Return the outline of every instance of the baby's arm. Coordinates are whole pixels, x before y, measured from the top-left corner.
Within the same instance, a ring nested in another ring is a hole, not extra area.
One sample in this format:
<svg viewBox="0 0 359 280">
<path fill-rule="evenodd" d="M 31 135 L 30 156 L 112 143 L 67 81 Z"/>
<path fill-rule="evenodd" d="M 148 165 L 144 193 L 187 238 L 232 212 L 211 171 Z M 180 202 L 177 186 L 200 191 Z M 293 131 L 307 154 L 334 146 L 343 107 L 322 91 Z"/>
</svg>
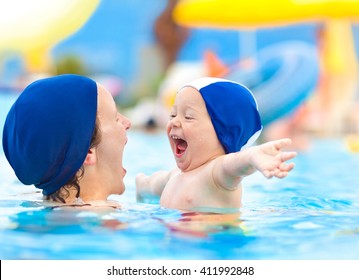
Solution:
<svg viewBox="0 0 359 280">
<path fill-rule="evenodd" d="M 278 178 L 283 178 L 287 176 L 289 171 L 291 171 L 294 167 L 294 163 L 287 163 L 285 162 L 293 158 L 298 154 L 295 152 L 284 152 L 282 149 L 291 144 L 291 139 L 282 139 L 279 140 L 268 142 L 261 145 L 251 147 L 236 153 L 229 154 L 223 157 L 222 160 L 215 164 L 213 172 L 213 177 L 217 185 L 231 189 L 237 186 L 240 181 L 245 177 L 253 173 L 257 170 L 261 172 L 266 178 L 271 178 L 274 176 Z"/>
<path fill-rule="evenodd" d="M 138 174 L 135 181 L 136 183 L 136 188 L 137 200 L 141 201 L 143 197 L 150 196 L 155 196 L 160 197 L 164 188 L 171 176 L 174 172 L 175 170 L 171 171 L 167 171 L 161 170 L 163 171 L 158 171 L 148 176 L 142 173 Z"/>
</svg>

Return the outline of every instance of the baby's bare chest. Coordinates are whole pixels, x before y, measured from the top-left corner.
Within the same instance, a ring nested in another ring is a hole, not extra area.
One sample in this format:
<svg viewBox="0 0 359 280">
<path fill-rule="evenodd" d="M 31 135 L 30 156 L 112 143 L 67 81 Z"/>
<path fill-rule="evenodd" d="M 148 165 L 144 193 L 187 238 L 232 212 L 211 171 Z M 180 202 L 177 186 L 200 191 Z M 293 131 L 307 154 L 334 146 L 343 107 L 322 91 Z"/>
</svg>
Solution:
<svg viewBox="0 0 359 280">
<path fill-rule="evenodd" d="M 161 205 L 165 207 L 183 209 L 189 209 L 201 206 L 205 204 L 214 199 L 218 194 L 218 190 L 215 186 L 210 174 L 182 174 L 174 176 L 170 179 L 165 188 L 162 194 L 161 199 Z"/>
</svg>

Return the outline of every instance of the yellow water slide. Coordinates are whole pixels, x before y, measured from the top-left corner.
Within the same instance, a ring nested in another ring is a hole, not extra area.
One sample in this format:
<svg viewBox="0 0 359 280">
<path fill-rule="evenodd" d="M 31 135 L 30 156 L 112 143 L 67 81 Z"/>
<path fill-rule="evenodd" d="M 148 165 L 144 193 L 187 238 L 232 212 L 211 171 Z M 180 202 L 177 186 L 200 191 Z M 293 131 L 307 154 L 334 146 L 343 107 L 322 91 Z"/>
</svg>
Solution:
<svg viewBox="0 0 359 280">
<path fill-rule="evenodd" d="M 0 52 L 19 52 L 24 54 L 30 70 L 41 69 L 48 63 L 46 55 L 51 48 L 65 38 L 74 33 L 83 26 L 96 9 L 100 1 L 96 0 L 33 0 L 29 1 L 25 0 L 0 0 Z"/>
<path fill-rule="evenodd" d="M 335 1 L 329 0 L 255 0 L 251 1 L 245 0 L 180 0 L 173 13 L 175 21 L 182 25 L 191 27 L 242 28 L 272 27 L 278 25 L 284 25 L 302 22 L 319 21 L 329 19 L 348 19 L 359 20 L 359 1 L 355 0 L 339 0 Z"/>
</svg>

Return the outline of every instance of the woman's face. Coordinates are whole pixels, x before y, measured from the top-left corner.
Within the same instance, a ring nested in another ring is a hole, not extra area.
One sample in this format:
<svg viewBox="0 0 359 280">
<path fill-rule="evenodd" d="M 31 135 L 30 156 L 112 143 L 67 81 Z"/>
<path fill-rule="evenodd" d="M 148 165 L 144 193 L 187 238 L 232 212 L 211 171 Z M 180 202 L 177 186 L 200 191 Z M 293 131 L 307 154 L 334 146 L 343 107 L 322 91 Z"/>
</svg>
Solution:
<svg viewBox="0 0 359 280">
<path fill-rule="evenodd" d="M 127 142 L 127 138 L 126 131 L 130 128 L 131 124 L 129 120 L 118 112 L 116 105 L 111 94 L 102 86 L 98 84 L 98 110 L 97 114 L 99 121 L 99 126 L 100 142 L 96 148 L 97 162 L 99 170 L 99 174 L 101 177 L 101 188 L 106 188 L 108 195 L 113 194 L 121 194 L 124 192 L 125 188 L 123 180 L 126 173 L 126 171 L 123 167 L 123 156 L 124 148 Z"/>
</svg>

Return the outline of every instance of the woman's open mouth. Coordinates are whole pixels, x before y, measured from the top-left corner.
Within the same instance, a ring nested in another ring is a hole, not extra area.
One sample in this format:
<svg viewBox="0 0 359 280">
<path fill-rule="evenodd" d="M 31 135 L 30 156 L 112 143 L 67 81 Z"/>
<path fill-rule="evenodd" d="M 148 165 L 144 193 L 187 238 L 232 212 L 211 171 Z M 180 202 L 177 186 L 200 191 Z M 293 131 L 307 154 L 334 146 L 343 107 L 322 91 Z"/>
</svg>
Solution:
<svg viewBox="0 0 359 280">
<path fill-rule="evenodd" d="M 172 135 L 171 138 L 172 138 L 175 145 L 175 150 L 174 148 L 175 154 L 175 156 L 180 157 L 184 154 L 188 146 L 186 141 L 181 138 L 177 136 Z"/>
</svg>

